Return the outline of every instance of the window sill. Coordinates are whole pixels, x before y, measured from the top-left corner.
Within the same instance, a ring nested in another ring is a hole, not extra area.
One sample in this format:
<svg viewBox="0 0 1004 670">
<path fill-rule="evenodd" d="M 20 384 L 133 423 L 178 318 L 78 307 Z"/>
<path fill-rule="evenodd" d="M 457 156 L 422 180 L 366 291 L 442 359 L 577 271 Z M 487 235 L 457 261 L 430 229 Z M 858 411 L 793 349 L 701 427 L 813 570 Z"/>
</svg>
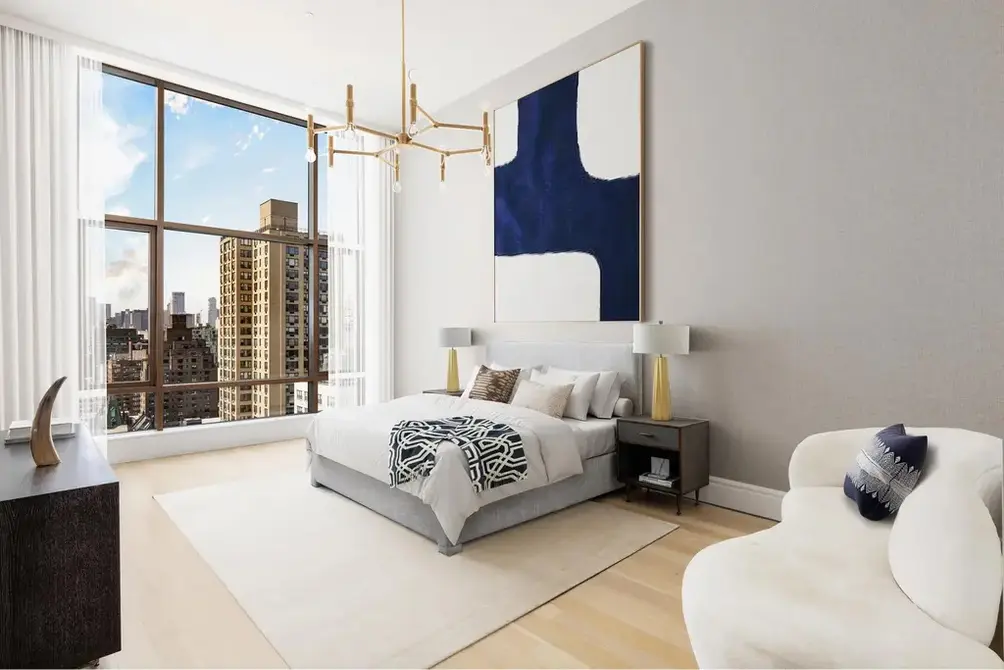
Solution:
<svg viewBox="0 0 1004 670">
<path fill-rule="evenodd" d="M 300 414 L 298 415 L 256 419 L 209 425 L 182 426 L 159 431 L 140 431 L 132 433 L 113 434 L 107 435 L 107 457 L 111 465 L 173 456 L 234 448 L 272 442 L 303 438 L 315 415 Z"/>
</svg>

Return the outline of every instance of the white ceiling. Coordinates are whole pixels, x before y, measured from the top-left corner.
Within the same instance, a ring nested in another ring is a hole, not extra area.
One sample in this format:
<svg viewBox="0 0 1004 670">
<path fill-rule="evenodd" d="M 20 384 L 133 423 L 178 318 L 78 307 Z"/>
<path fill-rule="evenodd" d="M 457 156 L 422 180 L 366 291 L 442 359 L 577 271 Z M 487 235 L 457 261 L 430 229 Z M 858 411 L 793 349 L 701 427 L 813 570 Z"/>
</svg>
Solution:
<svg viewBox="0 0 1004 670">
<path fill-rule="evenodd" d="M 356 117 L 387 127 L 396 127 L 400 117 L 400 9 L 399 0 L 0 0 L 0 11 L 86 39 L 320 109 L 343 110 L 345 83 L 355 83 Z M 407 54 L 423 107 L 431 111 L 448 104 L 632 6 L 642 0 L 407 0 Z"/>
</svg>

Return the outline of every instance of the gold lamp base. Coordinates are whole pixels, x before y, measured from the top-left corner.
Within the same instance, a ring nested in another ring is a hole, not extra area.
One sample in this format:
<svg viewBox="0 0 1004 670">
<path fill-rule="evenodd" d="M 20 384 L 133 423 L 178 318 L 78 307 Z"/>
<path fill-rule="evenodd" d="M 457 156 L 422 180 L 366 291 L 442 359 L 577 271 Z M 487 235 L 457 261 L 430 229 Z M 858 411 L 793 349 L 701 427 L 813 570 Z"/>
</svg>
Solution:
<svg viewBox="0 0 1004 670">
<path fill-rule="evenodd" d="M 455 348 L 450 348 L 448 355 L 448 364 L 446 390 L 449 392 L 456 392 L 460 390 L 457 356 L 457 352 Z"/>
<path fill-rule="evenodd" d="M 667 421 L 672 419 L 672 404 L 669 384 L 668 365 L 668 358 L 664 355 L 660 355 L 655 358 L 653 380 L 653 396 L 651 419 L 659 421 Z"/>
</svg>

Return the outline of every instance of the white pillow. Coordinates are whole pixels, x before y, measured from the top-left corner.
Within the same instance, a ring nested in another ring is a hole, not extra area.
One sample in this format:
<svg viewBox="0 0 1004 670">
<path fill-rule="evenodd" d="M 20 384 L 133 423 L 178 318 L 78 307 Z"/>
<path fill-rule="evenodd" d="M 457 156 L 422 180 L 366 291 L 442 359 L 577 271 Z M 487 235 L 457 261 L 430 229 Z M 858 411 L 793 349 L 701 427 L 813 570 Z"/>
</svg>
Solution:
<svg viewBox="0 0 1004 670">
<path fill-rule="evenodd" d="M 523 380 L 518 383 L 510 404 L 514 406 L 524 407 L 538 411 L 553 417 L 560 418 L 563 414 L 574 385 L 570 384 L 555 386 L 542 384 L 529 380 Z"/>
<path fill-rule="evenodd" d="M 1001 544 L 991 515 L 969 479 L 945 470 L 930 472 L 905 499 L 897 513 L 888 537 L 888 560 L 891 573 L 903 593 L 932 619 L 944 626 L 983 644 L 989 644 L 994 636 L 1002 586 Z"/>
<path fill-rule="evenodd" d="M 589 407 L 600 373 L 584 373 L 578 374 L 549 367 L 548 371 L 543 373 L 537 370 L 532 370 L 530 380 L 547 385 L 562 385 L 572 383 L 574 386 L 563 415 L 580 420 L 587 420 Z"/>
<path fill-rule="evenodd" d="M 568 370 L 560 368 L 552 367 L 546 370 L 547 374 L 552 372 L 576 376 L 598 374 L 599 377 L 591 398 L 589 406 L 589 413 L 599 418 L 610 419 L 613 415 L 614 404 L 620 396 L 620 386 L 619 373 L 610 371 L 602 371 L 598 372 L 590 371 Z"/>
<path fill-rule="evenodd" d="M 614 407 L 613 415 L 619 417 L 628 417 L 633 415 L 634 411 L 632 398 L 618 398 Z"/>
<path fill-rule="evenodd" d="M 463 398 L 469 398 L 475 380 L 480 369 L 480 365 L 474 365 L 472 372 L 461 396 Z M 514 391 L 521 381 L 529 379 L 532 367 L 522 368 L 517 380 Z M 488 363 L 487 367 L 493 370 L 501 370 L 516 369 L 499 365 L 495 363 Z"/>
</svg>

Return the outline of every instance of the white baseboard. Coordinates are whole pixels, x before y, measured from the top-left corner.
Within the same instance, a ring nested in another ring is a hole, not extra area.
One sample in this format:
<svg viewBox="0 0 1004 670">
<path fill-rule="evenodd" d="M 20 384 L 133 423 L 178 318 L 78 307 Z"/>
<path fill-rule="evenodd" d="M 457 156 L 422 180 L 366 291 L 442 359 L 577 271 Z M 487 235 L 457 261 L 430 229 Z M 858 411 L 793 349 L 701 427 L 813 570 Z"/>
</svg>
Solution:
<svg viewBox="0 0 1004 670">
<path fill-rule="evenodd" d="M 109 435 L 107 439 L 107 455 L 109 463 L 114 464 L 145 460 L 295 439 L 304 437 L 314 416 L 306 414 L 292 416 L 267 418 L 227 423 L 170 428 L 163 431 L 144 431 Z"/>
<path fill-rule="evenodd" d="M 786 492 L 758 486 L 742 482 L 715 477 L 710 477 L 710 485 L 700 490 L 700 500 L 711 504 L 745 513 L 779 521 L 781 517 L 781 500 Z"/>
</svg>

